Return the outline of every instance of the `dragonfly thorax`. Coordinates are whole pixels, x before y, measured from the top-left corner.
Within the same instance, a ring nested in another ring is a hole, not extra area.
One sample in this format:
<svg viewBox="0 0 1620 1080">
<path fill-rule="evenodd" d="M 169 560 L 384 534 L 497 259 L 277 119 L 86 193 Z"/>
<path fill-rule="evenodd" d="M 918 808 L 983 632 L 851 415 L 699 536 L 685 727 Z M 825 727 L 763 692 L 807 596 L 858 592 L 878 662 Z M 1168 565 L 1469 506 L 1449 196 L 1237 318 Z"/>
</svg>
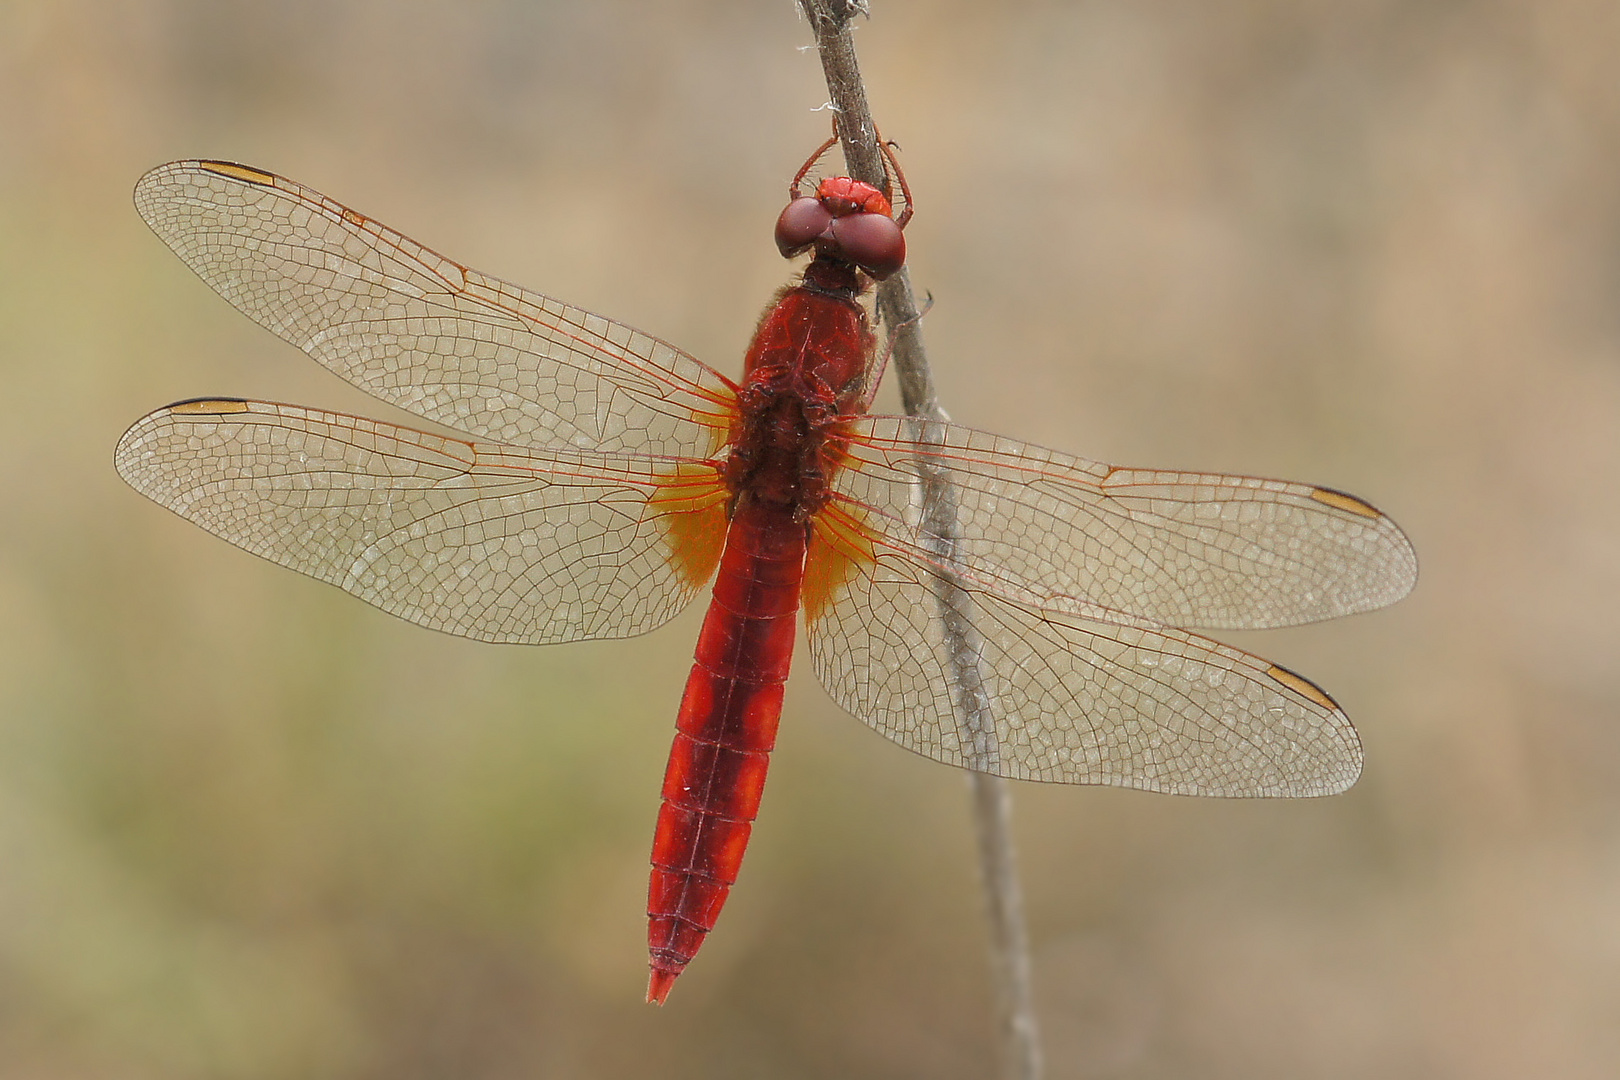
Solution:
<svg viewBox="0 0 1620 1080">
<path fill-rule="evenodd" d="M 838 415 L 826 387 L 805 386 L 801 372 L 778 368 L 761 371 L 744 386 L 740 395 L 741 427 L 722 474 L 732 494 L 734 507 L 744 501 L 763 503 L 780 508 L 798 521 L 806 521 L 824 506 L 827 500 L 828 469 L 824 451 L 827 431 Z"/>
</svg>

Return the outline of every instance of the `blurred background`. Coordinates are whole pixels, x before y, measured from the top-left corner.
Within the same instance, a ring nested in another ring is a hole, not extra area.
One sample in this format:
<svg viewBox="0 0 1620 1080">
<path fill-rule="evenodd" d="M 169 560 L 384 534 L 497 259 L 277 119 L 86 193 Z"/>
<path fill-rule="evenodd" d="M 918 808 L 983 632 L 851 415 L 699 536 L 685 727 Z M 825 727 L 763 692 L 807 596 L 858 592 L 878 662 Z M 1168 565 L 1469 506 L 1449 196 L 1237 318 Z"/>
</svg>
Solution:
<svg viewBox="0 0 1620 1080">
<path fill-rule="evenodd" d="M 769 791 L 744 874 L 719 928 L 662 1011 L 643 1005 L 646 862 L 659 784 L 699 614 L 638 640 L 537 649 L 477 645 L 414 628 L 219 542 L 128 491 L 110 466 L 118 434 L 151 407 L 198 394 L 268 397 L 400 420 L 230 309 L 150 235 L 129 204 L 137 176 L 178 156 L 233 158 L 292 176 L 473 266 L 640 326 L 734 371 L 758 313 L 787 273 L 769 238 L 789 177 L 827 127 L 820 69 L 792 2 L 13 0 L 0 9 L 0 1076 L 24 1078 L 986 1077 L 996 1059 L 984 931 L 963 776 L 903 752 L 838 711 L 804 670 L 792 684 Z M 1051 1077 L 1610 1077 L 1620 1071 L 1620 144 L 1620 7 L 1600 0 L 875 2 L 856 35 L 878 123 L 899 142 L 920 209 L 909 232 L 913 281 L 936 300 L 924 327 L 945 404 L 961 422 L 1105 460 L 1281 476 L 1358 492 L 1406 527 L 1424 564 L 1417 593 L 1394 609 L 1322 626 L 1227 638 L 1309 675 L 1346 705 L 1367 744 L 1365 778 L 1346 796 L 1305 802 L 1219 801 L 1019 784 L 1016 814 Z"/>
</svg>

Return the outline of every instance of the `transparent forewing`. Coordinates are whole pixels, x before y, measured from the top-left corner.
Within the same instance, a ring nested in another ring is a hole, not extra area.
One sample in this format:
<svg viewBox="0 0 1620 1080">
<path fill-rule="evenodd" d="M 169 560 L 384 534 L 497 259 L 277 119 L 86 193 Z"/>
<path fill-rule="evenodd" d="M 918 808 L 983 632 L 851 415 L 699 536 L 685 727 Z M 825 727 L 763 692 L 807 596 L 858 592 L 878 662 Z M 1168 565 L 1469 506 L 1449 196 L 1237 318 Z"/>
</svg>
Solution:
<svg viewBox="0 0 1620 1080">
<path fill-rule="evenodd" d="M 1018 779 L 1121 786 L 1171 793 L 1222 796 L 1313 796 L 1341 792 L 1358 778 L 1362 757 L 1358 738 L 1344 713 L 1317 687 L 1286 669 L 1194 634 L 1137 621 L 1108 621 L 1080 609 L 1055 610 L 965 581 L 952 586 L 915 556 L 878 547 L 875 559 L 858 564 L 849 583 L 809 624 L 809 642 L 818 678 L 841 707 L 902 746 L 938 761 Z M 963 636 L 955 649 L 945 629 L 949 620 Z"/>
<path fill-rule="evenodd" d="M 442 425 L 502 443 L 677 455 L 708 447 L 711 429 L 725 427 L 735 395 L 729 381 L 683 352 L 640 331 L 473 271 L 354 211 L 282 177 L 226 162 L 181 161 L 158 167 L 138 181 L 134 201 L 141 216 L 190 268 L 237 308 L 368 393 Z"/>
<path fill-rule="evenodd" d="M 699 586 L 672 563 L 669 534 L 649 503 L 669 477 L 668 467 L 640 456 L 541 450 L 455 440 L 357 417 L 280 404 L 221 400 L 183 403 L 154 412 L 136 423 L 121 439 L 114 458 L 120 475 L 141 493 L 216 535 L 274 562 L 337 586 L 394 615 L 427 627 L 485 641 L 538 644 L 633 635 L 654 628 L 681 611 Z"/>
<path fill-rule="evenodd" d="M 1061 606 L 1071 600 L 1172 626 L 1224 629 L 1280 627 L 1374 609 L 1399 601 L 1414 585 L 1418 566 L 1411 545 L 1393 521 L 1359 499 L 1325 488 L 1258 478 L 1123 468 L 1092 462 L 956 425 L 874 415 L 850 422 L 846 433 L 849 464 L 833 478 L 835 496 L 861 509 L 868 526 L 903 546 L 921 544 L 921 476 L 928 469 L 954 486 L 960 539 L 953 552 L 956 565 L 981 582 L 1034 596 L 1038 606 Z"/>
</svg>

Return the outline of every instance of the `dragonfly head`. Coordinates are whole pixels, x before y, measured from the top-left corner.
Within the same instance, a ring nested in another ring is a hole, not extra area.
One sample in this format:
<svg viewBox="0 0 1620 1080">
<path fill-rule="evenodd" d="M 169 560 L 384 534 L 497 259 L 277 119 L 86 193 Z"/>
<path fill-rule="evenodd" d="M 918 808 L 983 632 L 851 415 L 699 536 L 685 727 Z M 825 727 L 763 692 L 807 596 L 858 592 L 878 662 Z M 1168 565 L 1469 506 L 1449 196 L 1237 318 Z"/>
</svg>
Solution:
<svg viewBox="0 0 1620 1080">
<path fill-rule="evenodd" d="M 828 255 L 854 264 L 878 281 L 890 276 L 904 264 L 905 246 L 901 225 L 893 219 L 890 201 L 877 187 L 846 177 L 822 179 L 814 195 L 795 196 L 780 215 L 775 230 L 776 242 L 783 256 L 791 258 L 814 246 L 818 255 Z"/>
</svg>

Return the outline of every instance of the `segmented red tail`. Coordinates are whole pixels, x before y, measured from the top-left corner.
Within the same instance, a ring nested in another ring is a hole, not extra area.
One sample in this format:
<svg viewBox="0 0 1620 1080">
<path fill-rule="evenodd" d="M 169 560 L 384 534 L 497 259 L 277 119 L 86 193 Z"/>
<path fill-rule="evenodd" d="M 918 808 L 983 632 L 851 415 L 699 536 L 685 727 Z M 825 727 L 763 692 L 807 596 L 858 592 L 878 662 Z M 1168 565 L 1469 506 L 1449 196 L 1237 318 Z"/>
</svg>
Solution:
<svg viewBox="0 0 1620 1080">
<path fill-rule="evenodd" d="M 678 975 L 697 952 L 716 919 L 737 876 L 758 807 L 775 738 L 791 660 L 807 544 L 807 528 L 779 508 L 756 504 L 741 508 L 731 522 L 711 601 L 681 706 L 664 784 L 653 850 L 648 903 L 650 966 L 648 1001 L 663 1004 Z"/>
</svg>

